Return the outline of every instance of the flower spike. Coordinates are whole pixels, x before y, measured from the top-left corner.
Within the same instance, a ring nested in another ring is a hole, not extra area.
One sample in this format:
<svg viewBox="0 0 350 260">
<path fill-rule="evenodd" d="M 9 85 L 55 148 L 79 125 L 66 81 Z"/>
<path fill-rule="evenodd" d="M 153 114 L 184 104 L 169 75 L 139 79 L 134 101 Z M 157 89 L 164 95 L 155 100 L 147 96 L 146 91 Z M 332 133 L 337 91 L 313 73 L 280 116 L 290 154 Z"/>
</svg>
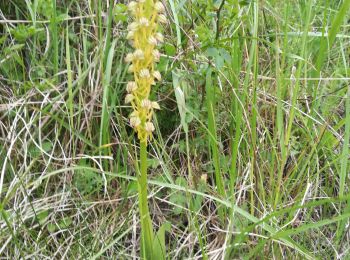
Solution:
<svg viewBox="0 0 350 260">
<path fill-rule="evenodd" d="M 152 121 L 153 112 L 160 109 L 159 103 L 150 100 L 151 86 L 162 80 L 162 76 L 160 72 L 155 69 L 156 63 L 160 61 L 161 55 L 157 47 L 164 42 L 164 36 L 159 31 L 159 25 L 167 23 L 167 19 L 165 15 L 165 6 L 158 0 L 136 0 L 129 2 L 128 9 L 134 20 L 128 25 L 127 39 L 134 49 L 134 51 L 126 55 L 125 62 L 130 63 L 128 71 L 135 78 L 128 82 L 126 87 L 127 93 L 124 103 L 131 104 L 133 111 L 130 115 L 130 124 L 138 135 L 141 142 L 146 142 L 152 137 L 155 127 Z"/>
</svg>

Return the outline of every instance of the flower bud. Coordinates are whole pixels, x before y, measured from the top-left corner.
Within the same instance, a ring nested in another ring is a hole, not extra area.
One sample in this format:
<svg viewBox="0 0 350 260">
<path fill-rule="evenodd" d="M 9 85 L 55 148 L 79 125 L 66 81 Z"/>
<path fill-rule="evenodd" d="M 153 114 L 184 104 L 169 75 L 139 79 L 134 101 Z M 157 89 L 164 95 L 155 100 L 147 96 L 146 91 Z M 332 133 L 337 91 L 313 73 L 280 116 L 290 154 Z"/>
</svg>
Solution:
<svg viewBox="0 0 350 260">
<path fill-rule="evenodd" d="M 149 25 L 149 20 L 146 18 L 142 17 L 139 21 L 139 25 L 144 27 L 148 27 Z"/>
<path fill-rule="evenodd" d="M 155 36 L 156 40 L 161 43 L 165 42 L 164 41 L 164 36 L 160 33 L 156 33 Z"/>
<path fill-rule="evenodd" d="M 129 31 L 126 37 L 127 40 L 131 40 L 134 39 L 134 33 L 135 35 L 134 31 Z"/>
<path fill-rule="evenodd" d="M 135 12 L 137 8 L 138 4 L 137 2 L 133 1 L 131 1 L 128 5 L 128 10 L 131 12 Z"/>
<path fill-rule="evenodd" d="M 141 106 L 142 107 L 147 109 L 151 109 L 152 107 L 152 102 L 150 100 L 146 99 L 144 99 L 143 101 L 142 99 Z"/>
<path fill-rule="evenodd" d="M 155 62 L 159 62 L 160 61 L 160 57 L 161 55 L 159 51 L 155 49 L 155 50 L 152 51 L 152 54 Z"/>
<path fill-rule="evenodd" d="M 125 58 L 125 62 L 127 63 L 131 63 L 133 61 L 134 57 L 135 56 L 131 53 L 128 53 Z"/>
<path fill-rule="evenodd" d="M 155 129 L 155 128 L 152 122 L 147 122 L 145 125 L 145 129 L 148 133 L 152 133 Z"/>
<path fill-rule="evenodd" d="M 143 78 L 150 78 L 150 73 L 148 69 L 142 69 L 140 72 L 140 77 Z"/>
<path fill-rule="evenodd" d="M 134 53 L 133 55 L 136 60 L 144 60 L 145 56 L 144 57 L 144 53 L 141 49 L 137 49 Z"/>
<path fill-rule="evenodd" d="M 134 31 L 137 30 L 138 26 L 138 23 L 137 22 L 133 22 L 128 26 L 128 30 L 130 31 Z"/>
<path fill-rule="evenodd" d="M 131 117 L 130 119 L 130 123 L 131 127 L 136 128 L 141 124 L 141 119 L 138 117 Z"/>
<path fill-rule="evenodd" d="M 154 70 L 153 75 L 158 81 L 161 81 L 162 77 L 160 72 L 159 71 L 155 71 Z"/>
<path fill-rule="evenodd" d="M 148 38 L 148 42 L 150 45 L 154 45 L 154 46 L 158 44 L 158 41 L 157 40 L 154 36 L 150 36 L 149 40 Z"/>
<path fill-rule="evenodd" d="M 135 91 L 135 89 L 136 91 L 138 87 L 136 82 L 132 81 L 130 81 L 129 83 L 128 81 L 127 88 L 127 92 L 130 93 Z"/>
<path fill-rule="evenodd" d="M 152 102 L 152 108 L 155 109 L 160 110 L 160 107 L 158 103 L 156 102 Z"/>
<path fill-rule="evenodd" d="M 125 102 L 126 104 L 130 103 L 134 100 L 134 96 L 131 94 L 127 94 L 125 98 Z"/>
<path fill-rule="evenodd" d="M 130 73 L 130 74 L 134 72 L 134 66 L 131 64 L 128 68 L 128 73 Z"/>
<path fill-rule="evenodd" d="M 130 115 L 129 117 L 131 118 L 134 117 L 139 117 L 139 112 L 137 111 L 133 111 Z"/>
<path fill-rule="evenodd" d="M 164 14 L 160 14 L 162 15 L 159 15 L 158 20 L 160 23 L 166 24 L 168 21 L 165 15 Z"/>
<path fill-rule="evenodd" d="M 155 4 L 155 8 L 158 13 L 162 13 L 165 12 L 165 8 L 163 4 L 161 3 L 163 2 L 158 2 Z"/>
</svg>

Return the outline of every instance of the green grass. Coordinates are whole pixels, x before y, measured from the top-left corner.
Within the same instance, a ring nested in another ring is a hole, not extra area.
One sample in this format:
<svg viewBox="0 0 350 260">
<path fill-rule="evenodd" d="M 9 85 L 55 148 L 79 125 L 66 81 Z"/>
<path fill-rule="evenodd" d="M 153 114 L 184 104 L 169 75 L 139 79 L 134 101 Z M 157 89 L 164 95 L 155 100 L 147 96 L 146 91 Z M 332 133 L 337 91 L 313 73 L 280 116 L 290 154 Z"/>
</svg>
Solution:
<svg viewBox="0 0 350 260">
<path fill-rule="evenodd" d="M 139 201 L 138 192 L 144 192 L 146 188 L 139 188 L 138 169 L 141 148 L 142 166 L 148 165 L 148 202 L 155 239 L 145 238 L 144 245 L 168 259 L 273 259 L 348 259 L 350 255 L 349 221 L 350 217 L 349 171 L 350 115 L 349 62 L 349 0 L 325 1 L 236 1 L 164 1 L 170 22 L 162 30 L 166 40 L 160 48 L 163 54 L 158 68 L 165 80 L 153 87 L 152 100 L 159 100 L 162 109 L 155 116 L 156 135 L 147 148 L 141 147 L 127 120 L 130 108 L 124 104 L 125 86 L 129 78 L 123 56 L 132 49 L 125 39 L 129 20 L 123 1 L 114 6 L 114 1 L 40 0 L 29 1 L 12 0 L 0 3 L 0 258 L 59 258 L 128 259 L 142 256 L 140 209 L 147 201 Z"/>
</svg>

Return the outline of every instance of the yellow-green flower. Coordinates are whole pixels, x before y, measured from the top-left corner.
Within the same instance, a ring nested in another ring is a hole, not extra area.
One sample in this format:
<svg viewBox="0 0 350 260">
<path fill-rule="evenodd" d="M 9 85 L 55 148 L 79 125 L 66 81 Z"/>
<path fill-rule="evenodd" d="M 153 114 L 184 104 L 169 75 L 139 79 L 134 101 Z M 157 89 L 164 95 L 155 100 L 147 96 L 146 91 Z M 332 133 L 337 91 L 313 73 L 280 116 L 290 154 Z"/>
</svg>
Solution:
<svg viewBox="0 0 350 260">
<path fill-rule="evenodd" d="M 161 81 L 162 77 L 160 72 L 155 69 L 155 63 L 159 62 L 161 54 L 156 48 L 160 44 L 164 42 L 164 36 L 158 30 L 160 23 L 167 23 L 167 19 L 164 14 L 165 8 L 161 2 L 154 0 L 138 0 L 129 3 L 128 8 L 134 20 L 129 24 L 126 38 L 134 49 L 134 52 L 126 55 L 125 60 L 130 65 L 127 71 L 133 75 L 134 79 L 128 82 L 126 89 L 128 93 L 125 98 L 125 102 L 131 104 L 133 111 L 130 116 L 130 124 L 137 133 L 141 142 L 146 142 L 152 137 L 152 133 L 155 129 L 152 119 L 154 110 L 161 108 L 157 102 L 149 100 L 149 96 L 151 91 L 151 87 L 157 81 Z"/>
</svg>

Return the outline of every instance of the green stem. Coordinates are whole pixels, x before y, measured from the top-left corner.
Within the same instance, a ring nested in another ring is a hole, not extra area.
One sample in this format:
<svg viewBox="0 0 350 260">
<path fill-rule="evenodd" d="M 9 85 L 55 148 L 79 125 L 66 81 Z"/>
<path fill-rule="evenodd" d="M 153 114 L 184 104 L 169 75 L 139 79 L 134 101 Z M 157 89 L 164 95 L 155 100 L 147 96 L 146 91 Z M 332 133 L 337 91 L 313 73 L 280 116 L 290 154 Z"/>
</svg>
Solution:
<svg viewBox="0 0 350 260">
<path fill-rule="evenodd" d="M 147 191 L 147 141 L 145 142 L 140 142 L 140 169 L 138 177 L 139 206 L 140 211 L 141 223 L 141 241 L 142 259 L 152 259 L 153 232 L 151 219 L 148 206 Z"/>
</svg>

